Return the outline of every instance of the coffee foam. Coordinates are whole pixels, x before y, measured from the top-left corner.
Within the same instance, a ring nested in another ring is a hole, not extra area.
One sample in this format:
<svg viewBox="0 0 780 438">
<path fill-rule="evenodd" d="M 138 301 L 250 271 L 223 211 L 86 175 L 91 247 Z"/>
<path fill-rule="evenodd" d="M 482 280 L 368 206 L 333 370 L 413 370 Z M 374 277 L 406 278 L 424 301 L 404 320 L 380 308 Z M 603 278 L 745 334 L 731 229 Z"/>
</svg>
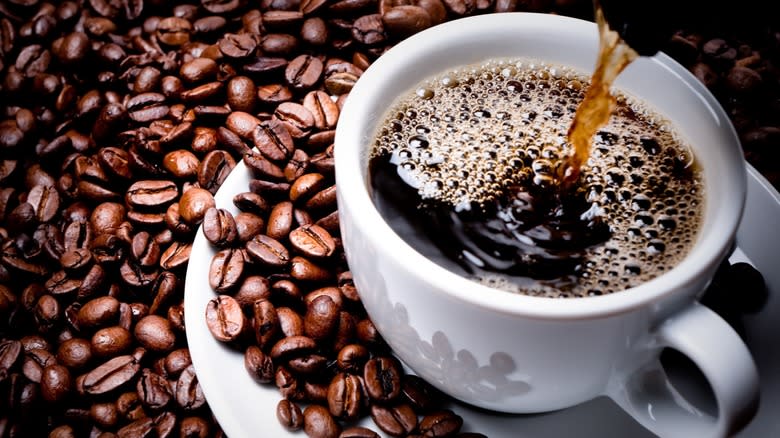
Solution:
<svg viewBox="0 0 780 438">
<path fill-rule="evenodd" d="M 571 150 L 566 133 L 588 84 L 588 76 L 571 69 L 522 59 L 518 60 L 496 60 L 447 72 L 423 82 L 410 94 L 401 98 L 389 111 L 376 139 L 373 156 L 386 156 L 398 166 L 399 176 L 409 185 L 415 188 L 422 199 L 448 203 L 458 210 L 489 202 L 505 193 L 508 186 L 530 184 L 546 187 L 555 185 L 556 169 Z M 588 214 L 602 215 L 611 228 L 612 238 L 604 244 L 588 249 L 586 259 L 575 279 L 530 285 L 508 282 L 500 276 L 482 275 L 476 280 L 493 287 L 536 295 L 579 296 L 609 293 L 637 285 L 671 269 L 683 259 L 694 242 L 701 219 L 703 185 L 690 150 L 676 134 L 668 121 L 634 98 L 614 91 L 619 104 L 610 121 L 594 138 L 589 160 L 583 168 L 581 181 L 593 206 Z"/>
</svg>

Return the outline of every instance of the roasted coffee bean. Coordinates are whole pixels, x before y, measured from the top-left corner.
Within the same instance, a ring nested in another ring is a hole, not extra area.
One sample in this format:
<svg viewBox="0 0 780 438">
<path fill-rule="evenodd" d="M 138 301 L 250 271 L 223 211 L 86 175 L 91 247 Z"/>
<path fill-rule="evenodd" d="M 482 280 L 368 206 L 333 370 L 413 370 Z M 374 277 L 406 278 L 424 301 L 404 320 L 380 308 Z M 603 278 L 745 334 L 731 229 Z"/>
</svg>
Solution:
<svg viewBox="0 0 780 438">
<path fill-rule="evenodd" d="M 419 6 L 409 5 L 400 5 L 387 10 L 382 16 L 382 20 L 389 33 L 402 38 L 426 29 L 432 25 L 430 14 L 426 10 Z"/>
<path fill-rule="evenodd" d="M 39 223 L 43 223 L 51 221 L 57 213 L 60 203 L 59 195 L 56 189 L 51 186 L 37 185 L 29 191 L 27 198 L 27 202 L 32 206 Z"/>
<path fill-rule="evenodd" d="M 72 390 L 73 384 L 70 372 L 65 366 L 57 364 L 51 364 L 44 368 L 41 376 L 40 387 L 41 395 L 45 401 L 56 402 L 63 400 L 68 394 Z"/>
<path fill-rule="evenodd" d="M 417 426 L 417 416 L 413 410 L 409 405 L 405 404 L 388 405 L 372 404 L 370 408 L 371 417 L 375 424 L 382 430 L 392 436 L 405 436 L 414 431 Z"/>
<path fill-rule="evenodd" d="M 273 114 L 273 116 L 284 124 L 293 139 L 299 140 L 309 135 L 314 125 L 314 117 L 307 108 L 300 104 L 292 102 L 284 102 L 279 104 Z"/>
<path fill-rule="evenodd" d="M 284 366 L 278 366 L 275 373 L 274 379 L 274 383 L 282 397 L 287 399 L 299 401 L 304 400 L 305 394 L 303 389 L 304 385 L 303 380 L 298 376 L 294 374 Z"/>
<path fill-rule="evenodd" d="M 243 192 L 233 196 L 233 204 L 242 211 L 257 214 L 266 214 L 270 209 L 270 204 L 261 196 L 251 192 Z"/>
<path fill-rule="evenodd" d="M 309 173 L 299 177 L 299 178 L 294 181 L 290 189 L 289 197 L 291 201 L 298 203 L 299 205 L 304 203 L 315 194 L 325 187 L 326 183 L 325 177 L 321 174 L 317 173 Z"/>
<path fill-rule="evenodd" d="M 339 369 L 345 372 L 358 375 L 362 375 L 362 371 L 365 364 L 368 360 L 370 356 L 369 350 L 364 346 L 360 344 L 349 344 L 339 350 L 337 356 L 337 365 Z"/>
<path fill-rule="evenodd" d="M 218 70 L 217 64 L 214 60 L 206 58 L 197 58 L 183 64 L 182 65 L 179 71 L 179 77 L 190 84 L 196 84 L 206 82 L 212 80 L 216 77 Z"/>
<path fill-rule="evenodd" d="M 260 49 L 266 55 L 287 57 L 292 54 L 297 48 L 298 42 L 295 36 L 289 34 L 275 33 L 269 33 L 262 38 Z"/>
<path fill-rule="evenodd" d="M 252 324 L 255 334 L 256 341 L 258 346 L 265 349 L 270 346 L 277 336 L 280 330 L 279 321 L 274 305 L 268 299 L 259 299 L 253 303 L 253 317 Z"/>
<path fill-rule="evenodd" d="M 254 81 L 245 76 L 236 76 L 228 82 L 226 94 L 227 94 L 227 101 L 233 111 L 244 111 L 251 112 L 255 107 L 257 99 L 257 90 Z"/>
<path fill-rule="evenodd" d="M 333 129 L 336 125 L 339 115 L 339 108 L 331 98 L 324 91 L 312 91 L 305 96 L 303 104 L 311 113 L 314 119 L 314 124 L 317 128 L 322 130 Z"/>
<path fill-rule="evenodd" d="M 127 114 L 130 119 L 138 123 L 147 123 L 155 120 L 159 120 L 167 116 L 170 110 L 169 106 L 165 104 L 165 96 L 161 94 L 152 92 L 148 93 L 142 93 L 135 96 L 128 101 L 126 106 L 127 110 Z"/>
<path fill-rule="evenodd" d="M 220 251 L 213 257 L 209 270 L 209 283 L 212 288 L 219 293 L 229 291 L 238 286 L 244 271 L 245 255 L 242 250 L 229 248 Z"/>
<path fill-rule="evenodd" d="M 238 234 L 238 241 L 242 243 L 246 243 L 256 236 L 262 233 L 265 226 L 265 223 L 261 217 L 255 214 L 246 212 L 239 212 L 235 217 L 236 226 Z"/>
<path fill-rule="evenodd" d="M 343 430 L 339 436 L 339 438 L 378 438 L 381 436 L 373 430 L 363 427 L 359 426 L 353 426 Z"/>
<path fill-rule="evenodd" d="M 61 343 L 57 351 L 57 362 L 73 370 L 82 368 L 89 363 L 92 358 L 91 344 L 88 340 L 81 338 L 73 338 Z"/>
<path fill-rule="evenodd" d="M 269 353 L 272 359 L 276 360 L 298 356 L 309 353 L 317 347 L 316 342 L 312 338 L 305 336 L 290 336 L 279 340 L 274 344 Z"/>
<path fill-rule="evenodd" d="M 152 410 L 158 410 L 166 407 L 171 400 L 171 389 L 167 380 L 158 374 L 154 373 L 149 369 L 143 369 L 142 373 L 137 382 L 136 389 L 139 399 L 144 406 Z"/>
<path fill-rule="evenodd" d="M 43 349 L 33 349 L 25 353 L 22 363 L 22 374 L 31 381 L 36 383 L 40 383 L 44 368 L 50 365 L 56 364 L 57 360 L 55 355 L 48 351 Z"/>
<path fill-rule="evenodd" d="M 96 395 L 105 393 L 113 390 L 132 380 L 140 369 L 140 360 L 143 354 L 142 352 L 136 352 L 131 355 L 127 355 L 119 356 L 109 360 L 96 368 L 85 375 L 82 384 L 83 389 L 86 393 Z"/>
<path fill-rule="evenodd" d="M 208 209 L 215 207 L 215 203 L 213 195 L 210 191 L 201 188 L 193 187 L 184 192 L 179 201 L 179 214 L 184 221 L 192 225 L 197 225 L 202 221 L 205 214 Z"/>
<path fill-rule="evenodd" d="M 187 265 L 190 259 L 190 255 L 192 251 L 192 243 L 182 243 L 178 241 L 174 241 L 165 250 L 160 257 L 160 267 L 166 270 L 174 271 Z"/>
<path fill-rule="evenodd" d="M 250 376 L 259 383 L 270 383 L 274 378 L 275 373 L 274 364 L 271 358 L 262 351 L 259 347 L 253 345 L 248 347 L 244 353 L 244 365 Z"/>
<path fill-rule="evenodd" d="M 265 178 L 275 180 L 283 179 L 284 175 L 283 170 L 278 166 L 261 155 L 253 152 L 251 152 L 244 156 L 244 162 L 256 178 Z"/>
<path fill-rule="evenodd" d="M 398 363 L 393 358 L 387 357 L 375 357 L 368 361 L 365 366 L 363 374 L 366 390 L 371 399 L 381 402 L 388 402 L 397 398 L 401 393 L 401 381 L 402 371 Z"/>
<path fill-rule="evenodd" d="M 77 318 L 79 327 L 84 330 L 101 327 L 116 321 L 118 316 L 120 303 L 116 298 L 109 296 L 103 296 L 91 300 L 87 302 L 79 309 Z"/>
<path fill-rule="evenodd" d="M 157 37 L 164 44 L 172 46 L 180 46 L 188 42 L 190 38 L 190 34 L 192 30 L 192 26 L 190 22 L 182 18 L 176 17 L 169 17 L 163 19 L 158 23 L 156 31 Z"/>
<path fill-rule="evenodd" d="M 453 436 L 458 433 L 463 423 L 463 419 L 450 410 L 444 410 L 429 414 L 423 417 L 419 424 L 419 430 L 425 437 L 436 437 Z"/>
<path fill-rule="evenodd" d="M 332 185 L 318 192 L 309 198 L 309 200 L 305 202 L 304 206 L 306 209 L 314 212 L 325 211 L 336 208 L 336 186 Z"/>
<path fill-rule="evenodd" d="M 148 267 L 156 265 L 160 258 L 161 251 L 159 245 L 149 233 L 145 231 L 141 231 L 134 236 L 131 245 L 132 255 L 141 266 Z"/>
<path fill-rule="evenodd" d="M 284 124 L 274 119 L 258 123 L 252 132 L 252 139 L 254 144 L 263 156 L 273 161 L 282 161 L 288 159 L 294 150 L 294 146 L 293 139 Z"/>
<path fill-rule="evenodd" d="M 155 432 L 154 427 L 154 422 L 152 418 L 147 417 L 145 418 L 140 418 L 121 428 L 117 432 L 117 436 L 121 438 L 139 437 L 140 438 L 151 438 Z"/>
<path fill-rule="evenodd" d="M 236 340 L 243 335 L 247 328 L 247 320 L 238 302 L 232 297 L 225 295 L 221 295 L 209 301 L 206 310 L 206 319 L 207 325 L 210 331 L 215 338 L 223 342 L 231 342 Z"/>
<path fill-rule="evenodd" d="M 146 418 L 147 416 L 141 404 L 136 391 L 132 390 L 121 394 L 116 399 L 116 404 L 117 412 L 122 419 L 132 422 L 142 418 Z"/>
<path fill-rule="evenodd" d="M 98 205 L 92 212 L 89 218 L 89 222 L 95 234 L 114 234 L 118 233 L 119 229 L 125 218 L 125 208 L 122 204 L 111 202 L 105 202 Z M 75 222 L 84 220 L 80 217 L 75 217 L 71 219 Z"/>
<path fill-rule="evenodd" d="M 228 129 L 243 139 L 251 139 L 254 131 L 261 122 L 258 118 L 246 112 L 238 111 L 233 111 L 227 118 L 225 124 Z"/>
<path fill-rule="evenodd" d="M 280 84 L 270 84 L 266 85 L 259 85 L 257 89 L 257 95 L 260 102 L 268 106 L 274 105 L 291 100 L 293 96 L 292 91 L 287 86 Z"/>
<path fill-rule="evenodd" d="M 295 403 L 286 399 L 281 399 L 277 405 L 276 414 L 278 420 L 282 426 L 291 431 L 296 431 L 302 429 L 304 422 L 304 416 L 299 406 Z"/>
<path fill-rule="evenodd" d="M 175 387 L 175 399 L 179 406 L 185 410 L 190 411 L 198 409 L 205 405 L 206 400 L 196 374 L 193 366 L 191 365 L 181 371 Z"/>
<path fill-rule="evenodd" d="M 254 260 L 262 264 L 273 267 L 282 267 L 287 265 L 290 261 L 289 253 L 286 247 L 278 241 L 266 235 L 259 234 L 246 243 L 246 251 Z"/>
<path fill-rule="evenodd" d="M 308 405 L 304 411 L 304 430 L 309 437 L 326 438 L 337 438 L 341 431 L 341 427 L 324 406 L 318 405 Z"/>
<path fill-rule="evenodd" d="M 225 56 L 229 58 L 242 59 L 252 56 L 256 49 L 257 43 L 255 39 L 249 34 L 243 33 L 245 34 L 225 34 L 218 42 L 218 47 L 220 52 Z"/>
<path fill-rule="evenodd" d="M 329 296 L 323 295 L 316 298 L 307 305 L 307 309 L 304 318 L 304 333 L 316 341 L 320 341 L 329 337 L 333 332 L 338 324 L 339 312 L 339 307 Z"/>
<path fill-rule="evenodd" d="M 354 375 L 345 373 L 340 373 L 335 375 L 328 386 L 327 399 L 328 407 L 331 415 L 342 420 L 349 421 L 357 419 L 361 413 L 364 405 L 363 394 L 364 392 L 360 377 Z"/>
<path fill-rule="evenodd" d="M 187 150 L 180 149 L 168 153 L 163 157 L 162 166 L 176 178 L 187 179 L 192 179 L 197 173 L 197 171 L 200 161 L 193 153 Z"/>
<path fill-rule="evenodd" d="M 165 318 L 155 315 L 147 315 L 138 321 L 133 332 L 136 339 L 144 348 L 157 352 L 168 352 L 172 350 L 176 342 L 176 335 L 169 321 Z"/>
<path fill-rule="evenodd" d="M 293 211 L 294 207 L 292 202 L 286 201 L 288 202 L 280 202 L 273 207 L 269 215 L 266 233 L 269 237 L 279 240 L 283 240 L 286 239 L 291 230 L 293 222 Z"/>
<path fill-rule="evenodd" d="M 310 55 L 300 55 L 291 61 L 285 71 L 285 78 L 288 85 L 295 89 L 309 89 L 319 82 L 324 69 L 324 65 L 320 59 Z"/>
<path fill-rule="evenodd" d="M 134 208 L 143 209 L 161 209 L 178 197 L 179 193 L 176 184 L 170 181 L 160 180 L 143 180 L 132 184 L 128 189 L 125 198 L 126 203 Z"/>
<path fill-rule="evenodd" d="M 302 336 L 304 333 L 304 327 L 303 318 L 295 311 L 288 307 L 277 307 L 277 315 L 281 332 L 286 337 Z"/>
<path fill-rule="evenodd" d="M 95 422 L 99 426 L 106 428 L 112 428 L 117 424 L 118 418 L 118 411 L 115 402 L 101 402 L 99 403 L 95 403 L 91 405 L 89 415 L 91 420 Z"/>
<path fill-rule="evenodd" d="M 96 331 L 93 335 L 90 343 L 92 352 L 97 356 L 102 357 L 110 357 L 126 353 L 132 345 L 133 340 L 130 332 L 125 328 L 118 326 L 111 326 Z"/>
<path fill-rule="evenodd" d="M 210 243 L 218 247 L 223 248 L 234 243 L 238 237 L 238 233 L 233 215 L 228 210 L 213 208 L 212 206 L 205 214 L 202 227 L 204 235 Z"/>
<path fill-rule="evenodd" d="M 0 383 L 6 379 L 10 372 L 18 362 L 22 356 L 22 344 L 20 341 L 7 339 L 3 339 L 0 343 Z M 32 340 L 28 340 L 29 343 Z"/>
<path fill-rule="evenodd" d="M 201 162 L 198 171 L 198 184 L 203 188 L 214 194 L 235 166 L 236 162 L 227 151 L 215 150 L 206 155 Z"/>
<path fill-rule="evenodd" d="M 325 281 L 333 277 L 333 272 L 303 257 L 295 256 L 291 261 L 291 268 L 290 273 L 292 277 L 298 280 L 318 282 L 321 281 Z"/>
</svg>

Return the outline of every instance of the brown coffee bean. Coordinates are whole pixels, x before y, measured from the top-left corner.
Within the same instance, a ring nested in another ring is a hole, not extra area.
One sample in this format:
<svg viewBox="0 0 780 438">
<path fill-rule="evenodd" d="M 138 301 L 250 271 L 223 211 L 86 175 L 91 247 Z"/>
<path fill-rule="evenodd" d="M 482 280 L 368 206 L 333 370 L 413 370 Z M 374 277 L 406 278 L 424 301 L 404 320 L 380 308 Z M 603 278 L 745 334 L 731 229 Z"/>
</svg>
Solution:
<svg viewBox="0 0 780 438">
<path fill-rule="evenodd" d="M 171 271 L 184 267 L 188 263 L 192 248 L 192 243 L 183 243 L 175 240 L 162 254 L 160 257 L 160 261 L 159 265 L 163 269 Z"/>
<path fill-rule="evenodd" d="M 326 77 L 324 84 L 329 93 L 340 96 L 349 93 L 359 78 L 359 76 L 349 72 L 337 72 Z"/>
<path fill-rule="evenodd" d="M 327 400 L 329 411 L 334 417 L 347 421 L 352 421 L 358 418 L 362 412 L 364 405 L 363 395 L 364 391 L 360 378 L 354 375 L 345 373 L 338 373 L 332 379 L 328 387 L 327 396 Z"/>
<path fill-rule="evenodd" d="M 304 416 L 299 406 L 295 403 L 286 399 L 281 399 L 277 405 L 276 414 L 278 421 L 282 426 L 291 431 L 296 431 L 302 429 L 304 422 Z"/>
<path fill-rule="evenodd" d="M 268 212 L 271 207 L 267 201 L 260 195 L 250 192 L 243 192 L 233 196 L 233 204 L 242 211 L 262 215 Z"/>
<path fill-rule="evenodd" d="M 234 298 L 226 295 L 221 295 L 209 301 L 206 310 L 206 319 L 207 325 L 210 331 L 215 338 L 223 342 L 231 342 L 238 339 L 246 330 L 247 326 L 247 322 L 240 305 Z"/>
<path fill-rule="evenodd" d="M 250 153 L 244 156 L 244 162 L 255 177 L 259 178 L 275 180 L 279 180 L 284 178 L 284 173 L 281 168 L 261 155 L 250 151 Z"/>
<path fill-rule="evenodd" d="M 323 46 L 328 43 L 329 37 L 329 31 L 325 20 L 320 17 L 310 17 L 303 22 L 300 35 L 302 40 L 308 44 L 314 46 Z"/>
<path fill-rule="evenodd" d="M 134 390 L 120 394 L 116 399 L 116 406 L 117 412 L 122 419 L 131 422 L 148 416 L 145 413 L 138 397 L 137 392 Z"/>
<path fill-rule="evenodd" d="M 245 76 L 236 76 L 229 81 L 227 85 L 227 101 L 233 111 L 245 111 L 250 112 L 255 108 L 257 97 L 257 90 L 254 81 Z"/>
<path fill-rule="evenodd" d="M 118 316 L 120 303 L 116 298 L 109 296 L 103 296 L 91 300 L 85 303 L 78 311 L 77 321 L 80 329 L 85 330 L 101 327 L 116 321 Z"/>
<path fill-rule="evenodd" d="M 281 202 L 275 205 L 269 214 L 266 234 L 270 237 L 278 240 L 282 240 L 286 239 L 292 227 L 293 219 L 293 211 L 294 207 L 292 202 L 287 201 L 285 202 Z"/>
<path fill-rule="evenodd" d="M 402 389 L 403 396 L 410 405 L 414 408 L 416 412 L 422 413 L 426 413 L 438 408 L 441 404 L 443 399 L 443 395 L 430 384 L 418 376 L 412 375 L 406 375 L 403 380 Z"/>
<path fill-rule="evenodd" d="M 254 345 L 250 345 L 244 353 L 244 365 L 246 370 L 253 379 L 259 383 L 270 383 L 274 378 L 275 374 L 273 360 L 258 347 Z"/>
<path fill-rule="evenodd" d="M 296 149 L 292 156 L 288 161 L 283 171 L 285 179 L 291 183 L 306 173 L 309 163 L 309 155 L 301 149 Z"/>
<path fill-rule="evenodd" d="M 218 247 L 223 248 L 232 244 L 238 238 L 238 234 L 233 216 L 229 211 L 212 207 L 205 214 L 202 227 L 204 235 L 210 243 Z"/>
<path fill-rule="evenodd" d="M 340 231 L 340 224 L 339 220 L 338 211 L 335 211 L 317 220 L 315 223 L 325 229 L 329 232 L 334 236 L 339 235 Z M 357 295 L 353 295 L 356 297 L 352 301 L 357 300 Z"/>
<path fill-rule="evenodd" d="M 44 368 L 41 376 L 40 387 L 41 394 L 44 400 L 51 402 L 58 402 L 64 399 L 72 389 L 73 385 L 71 375 L 68 369 L 64 366 L 56 364 L 51 364 Z"/>
<path fill-rule="evenodd" d="M 190 365 L 182 371 L 175 386 L 175 397 L 179 406 L 185 410 L 190 411 L 198 409 L 205 405 L 206 400 L 196 374 L 193 366 Z"/>
<path fill-rule="evenodd" d="M 128 117 L 138 123 L 148 123 L 155 120 L 160 120 L 167 116 L 170 110 L 169 106 L 165 104 L 165 96 L 159 93 L 141 93 L 131 98 L 126 105 Z"/>
<path fill-rule="evenodd" d="M 726 79 L 727 79 L 726 83 L 728 87 L 734 94 L 743 95 L 754 93 L 761 87 L 763 80 L 760 74 L 751 68 L 740 66 L 735 66 L 729 70 Z"/>
<path fill-rule="evenodd" d="M 262 264 L 273 267 L 283 267 L 290 263 L 290 258 L 288 250 L 278 241 L 266 235 L 259 234 L 246 243 L 246 251 L 254 260 Z"/>
<path fill-rule="evenodd" d="M 372 404 L 370 408 L 371 417 L 375 424 L 382 430 L 392 436 L 405 436 L 411 433 L 417 426 L 417 416 L 413 410 L 409 405 L 405 404 L 388 405 Z"/>
<path fill-rule="evenodd" d="M 224 86 L 223 82 L 213 81 L 195 87 L 180 93 L 181 100 L 188 104 L 196 104 L 208 102 L 222 94 Z"/>
<path fill-rule="evenodd" d="M 257 125 L 252 132 L 252 139 L 254 144 L 263 156 L 273 161 L 282 161 L 288 159 L 292 154 L 295 148 L 292 137 L 284 124 L 276 120 L 272 120 L 264 121 Z"/>
<path fill-rule="evenodd" d="M 115 402 L 102 402 L 100 403 L 95 403 L 91 405 L 89 415 L 91 420 L 95 422 L 99 426 L 106 428 L 112 428 L 117 424 L 118 418 L 118 411 Z"/>
<path fill-rule="evenodd" d="M 202 418 L 198 417 L 186 417 L 181 420 L 179 428 L 179 436 L 190 438 L 206 438 L 211 436 L 211 429 L 208 422 Z M 231 0 L 229 4 L 238 4 L 238 0 Z M 217 2 L 214 0 L 205 0 L 211 2 Z"/>
<path fill-rule="evenodd" d="M 51 221 L 57 213 L 60 205 L 60 198 L 56 189 L 52 186 L 36 185 L 29 192 L 27 198 L 27 202 L 32 206 L 39 223 L 43 223 Z"/>
<path fill-rule="evenodd" d="M 190 84 L 197 84 L 213 80 L 216 76 L 218 71 L 217 63 L 214 60 L 206 58 L 197 58 L 183 64 L 182 65 L 179 71 L 179 77 Z"/>
<path fill-rule="evenodd" d="M 243 139 L 251 139 L 256 128 L 261 122 L 258 118 L 246 112 L 240 111 L 233 111 L 227 118 L 225 124 L 228 129 Z"/>
<path fill-rule="evenodd" d="M 57 351 L 57 362 L 62 365 L 74 370 L 82 368 L 89 363 L 92 358 L 91 344 L 88 340 L 81 338 L 72 338 L 60 344 L 60 345 Z"/>
<path fill-rule="evenodd" d="M 198 170 L 198 182 L 200 186 L 214 194 L 235 166 L 236 162 L 228 152 L 220 150 L 214 150 L 206 155 L 202 160 Z"/>
<path fill-rule="evenodd" d="M 86 374 L 82 383 L 83 389 L 86 393 L 96 395 L 105 393 L 117 388 L 133 379 L 140 369 L 140 355 L 134 353 L 134 355 L 126 355 L 113 358 Z"/>
<path fill-rule="evenodd" d="M 450 410 L 443 410 L 429 414 L 422 418 L 419 424 L 419 430 L 425 437 L 438 437 L 453 436 L 458 433 L 463 423 L 463 419 Z"/>
<path fill-rule="evenodd" d="M 325 178 L 322 174 L 316 173 L 309 173 L 299 177 L 292 185 L 290 189 L 289 197 L 291 201 L 296 202 L 300 205 L 304 203 L 315 194 L 324 188 L 326 184 Z"/>
<path fill-rule="evenodd" d="M 154 92 L 157 88 L 161 79 L 161 73 L 159 69 L 148 66 L 145 67 L 139 72 L 133 85 L 133 91 L 139 94 L 149 92 Z M 112 110 L 118 120 L 119 116 L 124 114 L 120 105 L 117 104 L 113 107 L 117 109 Z M 101 118 L 103 118 L 107 108 L 113 108 L 107 105 L 101 112 Z"/>
<path fill-rule="evenodd" d="M 43 371 L 46 367 L 57 363 L 56 356 L 47 350 L 35 348 L 25 353 L 22 363 L 22 374 L 31 381 L 36 383 L 40 383 Z"/>
<path fill-rule="evenodd" d="M 284 102 L 279 104 L 273 114 L 273 116 L 284 124 L 293 139 L 302 139 L 308 135 L 314 126 L 314 117 L 307 108 L 300 104 L 292 102 Z"/>
<path fill-rule="evenodd" d="M 322 130 L 333 129 L 336 125 L 339 115 L 339 109 L 335 102 L 323 91 L 313 91 L 308 93 L 304 99 L 303 105 L 311 112 L 314 118 L 314 124 L 317 128 Z"/>
<path fill-rule="evenodd" d="M 304 281 L 325 281 L 330 279 L 333 277 L 333 273 L 329 270 L 318 265 L 303 257 L 295 256 L 291 261 L 291 269 L 290 273 L 293 278 Z"/>
<path fill-rule="evenodd" d="M 158 410 L 166 407 L 171 400 L 171 389 L 167 380 L 163 377 L 153 372 L 149 368 L 144 368 L 136 384 L 136 389 L 139 399 L 144 406 L 153 410 Z"/>
<path fill-rule="evenodd" d="M 138 437 L 143 438 L 150 438 L 154 432 L 154 422 L 152 418 L 147 417 L 143 418 L 140 418 L 121 428 L 117 432 L 117 437 L 122 438 Z"/>
<path fill-rule="evenodd" d="M 0 342 L 0 382 L 5 380 L 15 365 L 20 360 L 23 347 L 22 342 L 16 340 L 4 339 Z M 32 344 L 32 339 L 27 338 L 27 343 Z M 44 345 L 36 345 L 36 347 L 40 347 Z"/>
<path fill-rule="evenodd" d="M 343 430 L 339 436 L 339 438 L 380 438 L 379 434 L 372 430 L 364 427 L 358 426 L 353 426 Z"/>
<path fill-rule="evenodd" d="M 94 260 L 91 252 L 84 248 L 76 248 L 63 253 L 59 260 L 62 268 L 70 273 L 79 273 L 91 267 Z"/>
<path fill-rule="evenodd" d="M 291 61 L 285 71 L 285 78 L 288 85 L 295 89 L 308 89 L 314 86 L 320 80 L 324 67 L 323 63 L 320 59 L 310 55 L 300 55 Z"/>
<path fill-rule="evenodd" d="M 204 216 L 208 209 L 215 207 L 215 202 L 212 193 L 207 190 L 201 188 L 193 187 L 184 192 L 179 201 L 179 210 L 178 212 L 183 220 L 192 225 L 196 225 L 202 222 Z"/>
<path fill-rule="evenodd" d="M 197 173 L 197 171 L 200 161 L 191 151 L 180 149 L 168 153 L 163 157 L 162 166 L 176 178 L 187 179 L 192 179 Z"/>
<path fill-rule="evenodd" d="M 309 437 L 324 438 L 337 438 L 341 432 L 341 428 L 339 424 L 324 406 L 311 404 L 304 409 L 304 430 Z"/>
<path fill-rule="evenodd" d="M 280 84 L 270 84 L 266 85 L 259 85 L 257 89 L 257 95 L 260 102 L 266 105 L 271 106 L 291 100 L 293 96 L 292 91 L 287 86 Z"/>
<path fill-rule="evenodd" d="M 228 58 L 240 59 L 250 57 L 256 51 L 257 43 L 251 34 L 226 34 L 218 42 L 218 46 L 221 53 Z"/>
<path fill-rule="evenodd" d="M 132 207 L 140 209 L 151 209 L 167 207 L 167 204 L 171 202 L 177 198 L 179 193 L 176 184 L 170 181 L 160 180 L 143 180 L 134 183 L 129 187 L 125 196 L 125 201 Z"/>
<path fill-rule="evenodd" d="M 309 337 L 305 336 L 289 336 L 281 339 L 275 343 L 271 349 L 269 354 L 272 359 L 277 360 L 299 356 L 306 354 L 314 350 L 317 346 L 316 341 Z"/>
<path fill-rule="evenodd" d="M 224 293 L 238 286 L 243 275 L 245 259 L 246 255 L 240 250 L 229 248 L 220 251 L 215 254 L 210 265 L 209 272 L 209 284 L 217 293 Z"/>
<path fill-rule="evenodd" d="M 118 326 L 111 326 L 99 330 L 94 333 L 91 339 L 91 350 L 96 356 L 103 357 L 111 357 L 128 352 L 131 346 L 133 341 L 131 333 L 125 328 Z"/>
<path fill-rule="evenodd" d="M 333 185 L 318 192 L 307 201 L 305 202 L 304 207 L 308 210 L 314 212 L 327 211 L 336 208 L 337 197 L 336 196 L 336 186 Z"/>
<path fill-rule="evenodd" d="M 354 22 L 352 30 L 352 37 L 360 43 L 368 46 L 381 44 L 385 42 L 386 38 L 385 30 L 382 20 L 381 15 L 377 14 L 369 14 L 359 18 Z"/>
<path fill-rule="evenodd" d="M 141 231 L 134 236 L 131 245 L 131 253 L 135 259 L 141 266 L 148 267 L 156 265 L 160 258 L 161 251 L 159 245 L 149 233 L 145 231 Z"/>
<path fill-rule="evenodd" d="M 304 318 L 304 333 L 316 341 L 322 340 L 329 337 L 337 327 L 340 308 L 329 296 L 323 295 L 316 298 L 307 305 L 307 309 Z"/>
<path fill-rule="evenodd" d="M 176 342 L 176 335 L 169 321 L 165 318 L 155 315 L 147 315 L 138 321 L 133 332 L 136 339 L 144 348 L 157 352 L 168 352 L 172 350 Z"/>
<path fill-rule="evenodd" d="M 345 372 L 358 375 L 362 375 L 362 371 L 365 364 L 368 360 L 370 356 L 369 350 L 364 346 L 360 344 L 349 344 L 339 350 L 337 356 L 337 365 L 339 369 Z"/>
<path fill-rule="evenodd" d="M 402 371 L 397 361 L 389 357 L 375 357 L 368 361 L 365 366 L 363 374 L 366 390 L 371 399 L 381 402 L 388 402 L 397 398 L 401 393 L 401 381 Z"/>
<path fill-rule="evenodd" d="M 282 335 L 286 337 L 302 336 L 304 333 L 304 327 L 303 318 L 299 314 L 289 307 L 277 307 L 277 315 Z"/>
<path fill-rule="evenodd" d="M 382 15 L 383 22 L 389 32 L 401 38 L 406 37 L 425 29 L 432 25 L 431 19 L 429 13 L 421 7 L 412 5 L 401 5 L 392 8 Z"/>
<path fill-rule="evenodd" d="M 156 30 L 157 34 L 157 38 L 164 44 L 172 46 L 180 46 L 186 43 L 190 40 L 190 34 L 192 30 L 192 26 L 190 22 L 182 18 L 176 17 L 170 17 L 162 19 L 158 24 Z"/>
</svg>

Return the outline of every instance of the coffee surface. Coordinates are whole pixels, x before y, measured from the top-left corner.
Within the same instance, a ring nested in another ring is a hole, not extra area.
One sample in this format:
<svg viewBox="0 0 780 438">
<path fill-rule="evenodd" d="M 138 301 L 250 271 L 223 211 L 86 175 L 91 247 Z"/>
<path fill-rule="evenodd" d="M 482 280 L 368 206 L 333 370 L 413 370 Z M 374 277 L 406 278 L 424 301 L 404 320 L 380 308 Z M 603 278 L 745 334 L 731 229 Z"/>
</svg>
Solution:
<svg viewBox="0 0 780 438">
<path fill-rule="evenodd" d="M 571 151 L 566 132 L 589 84 L 587 76 L 571 69 L 529 60 L 499 59 L 450 71 L 426 80 L 394 104 L 377 131 L 369 166 L 374 202 L 391 227 L 419 252 L 442 266 L 493 287 L 533 295 L 572 297 L 605 294 L 636 286 L 673 268 L 687 253 L 695 241 L 701 220 L 703 197 L 702 179 L 691 152 L 665 119 L 628 95 L 616 94 L 616 111 L 608 124 L 597 133 L 577 184 L 564 191 L 557 185 L 556 172 Z"/>
</svg>

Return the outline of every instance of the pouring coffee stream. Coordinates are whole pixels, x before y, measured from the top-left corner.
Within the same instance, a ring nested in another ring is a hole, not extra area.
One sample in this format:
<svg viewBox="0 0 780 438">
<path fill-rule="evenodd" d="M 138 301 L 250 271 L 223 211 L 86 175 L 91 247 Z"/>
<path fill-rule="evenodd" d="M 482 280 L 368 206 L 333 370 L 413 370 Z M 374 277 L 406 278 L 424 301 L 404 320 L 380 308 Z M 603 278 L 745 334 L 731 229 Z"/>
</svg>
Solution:
<svg viewBox="0 0 780 438">
<path fill-rule="evenodd" d="M 594 11 L 599 33 L 599 50 L 596 65 L 591 78 L 591 83 L 583 100 L 580 104 L 568 132 L 568 138 L 573 151 L 562 163 L 558 172 L 559 185 L 565 190 L 570 188 L 579 178 L 581 168 L 589 156 L 592 139 L 600 128 L 607 124 L 615 106 L 615 99 L 609 91 L 617 76 L 638 56 L 651 56 L 657 53 L 665 40 L 671 35 L 672 29 L 668 24 L 668 20 L 660 20 L 651 12 L 640 10 L 628 2 L 607 0 L 594 0 Z"/>
</svg>

